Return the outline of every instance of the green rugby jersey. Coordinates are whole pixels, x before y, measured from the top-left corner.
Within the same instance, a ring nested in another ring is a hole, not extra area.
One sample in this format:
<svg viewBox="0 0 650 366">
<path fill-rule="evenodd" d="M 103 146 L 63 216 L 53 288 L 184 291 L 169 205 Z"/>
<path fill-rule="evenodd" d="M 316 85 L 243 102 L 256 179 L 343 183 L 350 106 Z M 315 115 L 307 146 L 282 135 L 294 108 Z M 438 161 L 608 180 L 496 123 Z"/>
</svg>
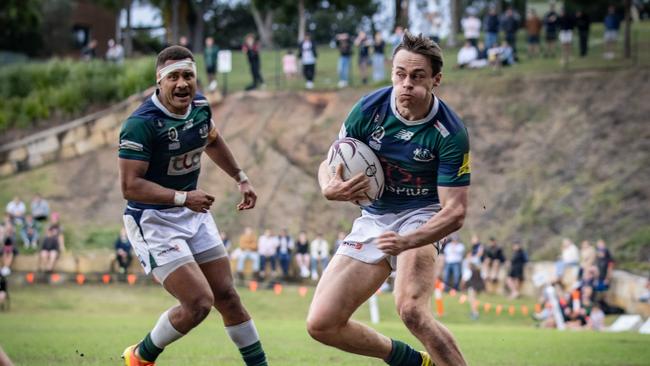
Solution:
<svg viewBox="0 0 650 366">
<path fill-rule="evenodd" d="M 437 186 L 454 187 L 470 185 L 470 153 L 468 133 L 459 117 L 444 103 L 434 96 L 434 102 L 430 113 L 420 121 L 409 121 L 400 116 L 395 107 L 395 96 L 392 87 L 385 87 L 365 96 L 354 106 L 345 121 L 339 134 L 339 138 L 352 137 L 364 142 L 375 152 L 381 162 L 385 178 L 385 187 L 382 197 L 363 209 L 376 214 L 401 212 L 408 209 L 419 208 L 439 203 Z"/>
<path fill-rule="evenodd" d="M 192 102 L 188 112 L 184 115 L 173 114 L 166 109 L 154 94 L 141 105 L 124 123 L 120 133 L 119 158 L 146 161 L 150 164 L 144 178 L 165 187 L 179 191 L 190 191 L 196 189 L 200 170 L 201 156 L 206 145 L 209 133 L 212 127 L 210 106 L 206 98 L 201 95 L 197 94 Z M 173 207 L 165 205 L 154 205 L 128 201 L 130 207 L 137 208 L 153 208 L 157 209 Z"/>
</svg>

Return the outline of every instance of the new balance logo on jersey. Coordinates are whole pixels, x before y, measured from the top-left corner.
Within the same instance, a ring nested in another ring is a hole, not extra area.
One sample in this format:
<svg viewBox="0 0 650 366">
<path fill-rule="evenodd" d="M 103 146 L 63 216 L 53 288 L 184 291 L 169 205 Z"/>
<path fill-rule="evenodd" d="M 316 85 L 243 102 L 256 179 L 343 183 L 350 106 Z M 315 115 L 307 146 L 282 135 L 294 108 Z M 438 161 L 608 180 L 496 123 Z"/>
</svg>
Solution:
<svg viewBox="0 0 650 366">
<path fill-rule="evenodd" d="M 395 138 L 400 139 L 406 141 L 410 141 L 414 134 L 414 132 L 408 131 L 403 129 L 399 131 L 394 135 Z"/>
<path fill-rule="evenodd" d="M 196 170 L 200 168 L 201 155 L 203 151 L 204 147 L 203 146 L 188 152 L 184 154 L 175 156 L 170 159 L 167 174 L 173 176 L 183 175 L 191 172 Z"/>
</svg>

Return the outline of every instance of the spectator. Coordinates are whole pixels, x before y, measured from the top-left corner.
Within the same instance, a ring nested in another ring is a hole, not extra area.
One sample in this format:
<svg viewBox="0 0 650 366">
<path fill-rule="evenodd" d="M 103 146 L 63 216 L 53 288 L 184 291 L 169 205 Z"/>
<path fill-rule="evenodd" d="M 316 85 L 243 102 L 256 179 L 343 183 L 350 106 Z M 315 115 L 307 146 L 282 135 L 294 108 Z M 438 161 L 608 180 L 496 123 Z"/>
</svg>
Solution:
<svg viewBox="0 0 650 366">
<path fill-rule="evenodd" d="M 245 90 L 251 90 L 255 89 L 259 86 L 264 84 L 264 81 L 260 71 L 261 64 L 260 59 L 260 47 L 259 42 L 257 42 L 253 34 L 249 33 L 245 38 L 244 43 L 242 47 L 242 51 L 247 57 L 249 63 L 252 79 L 252 83 L 247 86 Z"/>
<path fill-rule="evenodd" d="M 358 61 L 360 77 L 363 85 L 366 85 L 368 80 L 368 68 L 370 64 L 370 53 L 371 41 L 364 31 L 360 31 L 356 38 L 354 42 L 355 46 L 359 48 L 359 56 Z"/>
<path fill-rule="evenodd" d="M 478 58 L 473 62 L 470 65 L 471 68 L 482 68 L 487 66 L 488 64 L 488 51 L 485 46 L 484 42 L 480 41 L 479 40 L 477 48 L 477 52 Z"/>
<path fill-rule="evenodd" d="M 108 49 L 106 54 L 106 58 L 108 62 L 113 62 L 120 65 L 123 64 L 125 55 L 123 46 L 115 41 L 114 39 L 109 39 L 108 44 Z"/>
<path fill-rule="evenodd" d="M 49 203 L 38 194 L 36 194 L 32 200 L 31 205 L 31 213 L 34 219 L 38 222 L 43 222 L 48 220 L 50 212 Z"/>
<path fill-rule="evenodd" d="M 505 40 L 512 49 L 513 56 L 515 61 L 517 61 L 516 34 L 520 26 L 519 21 L 519 17 L 513 11 L 512 7 L 508 7 L 505 14 L 501 20 L 500 24 L 505 36 Z M 503 42 L 502 45 L 503 48 Z"/>
<path fill-rule="evenodd" d="M 26 211 L 26 207 L 23 201 L 16 195 L 13 200 L 8 203 L 6 207 L 6 212 L 9 216 L 13 225 L 19 225 L 23 223 Z"/>
<path fill-rule="evenodd" d="M 11 223 L 5 223 L 5 225 L 0 226 L 0 237 L 2 244 L 2 268 L 0 268 L 0 275 L 5 276 L 9 276 L 11 273 L 11 267 L 13 263 L 14 258 L 18 253 L 17 246 L 15 242 L 14 230 Z"/>
<path fill-rule="evenodd" d="M 452 234 L 450 237 L 450 242 L 447 243 L 443 250 L 445 261 L 443 273 L 443 281 L 446 285 L 448 289 L 452 288 L 458 291 L 461 277 L 461 266 L 464 255 L 465 249 L 464 245 L 458 239 L 457 234 Z"/>
<path fill-rule="evenodd" d="M 123 226 L 120 231 L 120 235 L 116 240 L 114 246 L 116 258 L 119 268 L 120 273 L 125 274 L 127 273 L 132 260 L 132 247 L 130 242 L 127 236 L 126 231 Z"/>
<path fill-rule="evenodd" d="M 97 40 L 93 39 L 86 45 L 86 46 L 82 48 L 81 53 L 81 58 L 85 61 L 90 61 L 95 59 L 96 58 L 96 54 Z"/>
<path fill-rule="evenodd" d="M 594 303 L 589 316 L 589 321 L 590 329 L 596 331 L 600 331 L 604 330 L 605 324 L 605 314 L 598 303 Z"/>
<path fill-rule="evenodd" d="M 580 267 L 578 277 L 581 279 L 583 275 L 587 270 L 595 265 L 596 257 L 596 252 L 594 248 L 589 241 L 585 240 L 581 243 L 580 254 Z"/>
<path fill-rule="evenodd" d="M 399 25 L 395 27 L 394 32 L 391 36 L 390 40 L 392 48 L 391 53 L 391 58 L 394 53 L 397 47 L 402 41 L 402 39 L 404 35 L 404 31 L 403 27 Z"/>
<path fill-rule="evenodd" d="M 219 48 L 214 42 L 214 37 L 206 37 L 205 41 L 204 54 L 204 58 L 206 67 L 206 71 L 208 79 L 208 90 L 213 91 L 217 89 L 218 85 L 216 77 L 217 69 L 217 63 Z"/>
<path fill-rule="evenodd" d="M 585 57 L 588 52 L 588 41 L 590 29 L 590 24 L 591 24 L 589 16 L 580 9 L 576 14 L 575 22 L 579 37 L 580 57 Z"/>
<path fill-rule="evenodd" d="M 480 240 L 478 236 L 479 235 L 473 234 L 471 238 L 471 255 L 473 259 L 473 261 L 478 263 L 480 265 L 482 262 L 484 258 L 484 246 L 480 241 Z"/>
<path fill-rule="evenodd" d="M 490 49 L 498 45 L 499 42 L 498 37 L 500 26 L 499 16 L 496 9 L 495 5 L 490 5 L 488 12 L 484 19 L 485 29 L 485 45 L 486 49 Z"/>
<path fill-rule="evenodd" d="M 542 22 L 533 8 L 528 13 L 525 25 L 527 33 L 528 39 L 528 54 L 529 58 L 537 57 L 539 54 L 540 37 L 542 26 Z"/>
<path fill-rule="evenodd" d="M 603 56 L 606 59 L 613 59 L 615 55 L 616 44 L 618 37 L 618 33 L 620 26 L 620 19 L 616 13 L 615 7 L 611 4 L 608 8 L 608 13 L 604 19 L 605 33 L 604 31 L 605 52 Z"/>
<path fill-rule="evenodd" d="M 321 233 L 317 233 L 316 237 L 310 244 L 311 266 L 311 276 L 312 280 L 317 280 L 319 277 L 319 266 L 320 268 L 320 274 L 322 274 L 326 267 L 329 261 L 329 245 L 327 241 L 323 238 Z"/>
<path fill-rule="evenodd" d="M 61 252 L 65 251 L 63 235 L 58 224 L 48 226 L 45 238 L 43 240 L 40 252 L 40 266 L 39 270 L 43 272 L 50 273 L 54 271 L 54 268 Z"/>
<path fill-rule="evenodd" d="M 184 47 L 191 51 L 193 50 L 192 44 L 189 41 L 188 37 L 183 35 L 179 39 L 179 45 Z"/>
<path fill-rule="evenodd" d="M 300 270 L 300 275 L 303 279 L 309 277 L 310 273 L 309 266 L 310 266 L 309 243 L 305 232 L 300 232 L 298 239 L 296 242 L 296 261 L 298 266 Z"/>
<path fill-rule="evenodd" d="M 485 258 L 483 264 L 484 272 L 487 280 L 490 282 L 495 283 L 498 281 L 498 276 L 500 268 L 506 260 L 506 259 L 503 253 L 503 250 L 500 245 L 498 245 L 494 237 L 489 237 L 489 243 L 485 249 Z"/>
<path fill-rule="evenodd" d="M 648 278 L 647 280 L 646 278 L 645 293 L 640 296 L 639 299 L 640 302 L 644 302 L 646 303 L 650 302 L 650 278 Z"/>
<path fill-rule="evenodd" d="M 276 255 L 278 247 L 279 241 L 277 236 L 272 233 L 270 229 L 266 229 L 263 234 L 259 237 L 258 242 L 258 250 L 260 261 L 260 265 L 259 269 L 261 278 L 266 278 L 266 273 L 267 263 L 269 263 L 271 268 L 271 275 L 274 275 L 276 270 Z"/>
<path fill-rule="evenodd" d="M 430 30 L 430 37 L 435 43 L 439 43 L 440 39 L 440 34 L 442 33 L 443 19 L 438 11 L 432 11 L 427 14 L 427 19 L 429 20 L 431 32 Z"/>
<path fill-rule="evenodd" d="M 243 280 L 243 273 L 246 260 L 251 260 L 254 275 L 257 279 L 259 273 L 260 263 L 259 255 L 257 251 L 258 248 L 257 243 L 257 238 L 250 227 L 246 227 L 243 234 L 239 237 L 239 248 L 241 252 L 238 257 L 237 272 L 239 278 Z"/>
<path fill-rule="evenodd" d="M 4 310 L 8 309 L 8 297 L 9 299 L 8 292 L 8 286 L 6 278 L 4 275 L 0 274 L 0 310 Z M 5 363 L 1 363 L 3 362 L 2 355 L 0 355 L 0 365 L 4 366 L 8 366 L 9 365 Z"/>
<path fill-rule="evenodd" d="M 524 266 L 528 261 L 527 254 L 521 246 L 519 242 L 515 241 L 513 244 L 513 251 L 511 260 L 510 264 L 510 268 L 507 280 L 507 284 L 510 291 L 510 299 L 514 299 L 519 297 L 520 293 L 521 285 L 523 281 L 524 277 Z"/>
<path fill-rule="evenodd" d="M 599 277 L 595 290 L 599 292 L 605 291 L 609 289 L 611 278 L 613 272 L 614 260 L 609 250 L 606 246 L 605 241 L 601 239 L 597 241 L 596 256 L 596 263 L 598 270 Z"/>
<path fill-rule="evenodd" d="M 338 88 L 344 88 L 348 86 L 349 80 L 350 59 L 352 54 L 352 46 L 349 35 L 346 33 L 336 34 L 336 39 L 337 47 L 339 51 L 340 55 L 337 68 L 339 77 Z"/>
<path fill-rule="evenodd" d="M 563 238 L 562 243 L 561 254 L 559 259 L 556 263 L 556 273 L 557 279 L 561 282 L 565 272 L 567 268 L 571 267 L 577 269 L 579 265 L 579 252 L 577 247 L 569 238 Z"/>
<path fill-rule="evenodd" d="M 382 37 L 381 32 L 376 32 L 374 38 L 372 60 L 372 73 L 374 82 L 382 82 L 385 78 L 385 74 L 384 65 L 386 61 L 385 52 L 385 48 L 386 44 Z"/>
<path fill-rule="evenodd" d="M 474 47 L 476 47 L 478 40 L 480 36 L 481 26 L 481 21 L 475 14 L 475 10 L 472 8 L 468 8 L 467 11 L 468 16 L 461 20 L 461 27 L 462 27 L 465 39 L 467 41 Z"/>
<path fill-rule="evenodd" d="M 544 17 L 545 36 L 546 44 L 545 51 L 544 53 L 546 57 L 555 57 L 556 51 L 556 44 L 559 26 L 558 21 L 558 15 L 555 10 L 555 6 L 554 3 L 551 3 L 549 10 Z"/>
<path fill-rule="evenodd" d="M 294 243 L 293 239 L 289 234 L 287 229 L 285 228 L 278 237 L 277 257 L 281 268 L 284 279 L 287 279 L 289 276 L 289 269 L 291 261 L 291 255 L 294 248 Z"/>
<path fill-rule="evenodd" d="M 296 56 L 292 50 L 288 50 L 286 54 L 282 57 L 283 72 L 286 80 L 292 80 L 296 77 L 297 73 L 297 60 Z"/>
<path fill-rule="evenodd" d="M 471 313 L 470 314 L 471 318 L 475 320 L 478 319 L 479 314 L 478 309 L 478 303 L 476 300 L 476 295 L 485 290 L 485 284 L 481 275 L 481 256 L 482 252 L 481 245 L 478 241 L 478 238 L 475 234 L 472 239 L 473 243 L 472 250 L 468 253 L 463 261 L 462 275 L 463 287 L 467 290 Z M 475 253 L 474 248 L 478 248 Z"/>
<path fill-rule="evenodd" d="M 572 50 L 572 39 L 574 25 L 574 21 L 573 16 L 564 9 L 560 10 L 560 15 L 558 19 L 558 23 L 560 30 L 559 35 L 559 39 L 561 44 L 562 52 L 562 59 L 561 63 L 564 65 L 568 64 L 569 60 Z"/>
<path fill-rule="evenodd" d="M 497 51 L 497 66 L 511 66 L 515 64 L 515 56 L 514 51 L 508 41 L 504 40 L 500 46 Z"/>
<path fill-rule="evenodd" d="M 460 68 L 469 68 L 472 63 L 478 59 L 478 52 L 477 48 L 473 46 L 469 40 L 466 40 L 464 46 L 460 48 L 457 57 L 457 66 Z"/>
<path fill-rule="evenodd" d="M 39 234 L 39 230 L 37 225 L 31 214 L 25 215 L 25 221 L 21 229 L 21 236 L 23 244 L 25 248 L 36 248 L 38 245 Z"/>
<path fill-rule="evenodd" d="M 316 64 L 317 54 L 317 50 L 316 46 L 311 39 L 311 35 L 309 33 L 305 33 L 304 39 L 299 45 L 299 51 L 298 56 L 300 59 L 302 64 L 303 74 L 306 81 L 305 85 L 306 89 L 313 89 L 314 85 L 315 70 Z"/>
</svg>

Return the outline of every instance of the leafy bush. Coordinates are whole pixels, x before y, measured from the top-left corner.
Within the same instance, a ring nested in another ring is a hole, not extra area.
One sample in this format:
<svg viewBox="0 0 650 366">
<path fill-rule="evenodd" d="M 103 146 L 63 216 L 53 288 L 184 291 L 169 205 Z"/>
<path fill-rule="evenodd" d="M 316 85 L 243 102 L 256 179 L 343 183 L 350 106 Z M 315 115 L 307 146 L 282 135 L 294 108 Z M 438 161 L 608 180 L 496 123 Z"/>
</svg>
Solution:
<svg viewBox="0 0 650 366">
<path fill-rule="evenodd" d="M 54 115 L 60 115 L 66 118 L 72 118 L 82 114 L 90 105 L 104 105 L 120 100 L 145 89 L 154 83 L 154 62 L 152 57 L 128 60 L 122 66 L 102 61 L 87 62 L 55 59 L 47 62 L 37 62 L 11 65 L 0 68 L 0 101 L 0 132 L 12 128 L 23 128 L 33 125 Z"/>
</svg>

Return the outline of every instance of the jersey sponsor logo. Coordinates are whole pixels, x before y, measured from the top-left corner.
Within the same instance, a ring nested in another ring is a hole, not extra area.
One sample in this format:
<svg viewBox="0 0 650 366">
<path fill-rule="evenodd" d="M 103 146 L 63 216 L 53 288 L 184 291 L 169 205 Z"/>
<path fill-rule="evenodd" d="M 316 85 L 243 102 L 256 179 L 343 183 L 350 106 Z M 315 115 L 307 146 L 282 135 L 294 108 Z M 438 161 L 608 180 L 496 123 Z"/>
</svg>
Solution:
<svg viewBox="0 0 650 366">
<path fill-rule="evenodd" d="M 195 120 L 191 119 L 187 121 L 186 122 L 183 127 L 182 130 L 183 131 L 187 130 L 193 127 L 194 125 L 194 121 Z"/>
<path fill-rule="evenodd" d="M 394 136 L 395 138 L 400 139 L 406 141 L 410 141 L 413 136 L 414 136 L 414 132 L 401 129 L 401 130 L 397 132 Z"/>
<path fill-rule="evenodd" d="M 458 171 L 457 176 L 459 177 L 465 174 L 470 174 L 471 172 L 471 159 L 469 151 L 468 153 L 464 154 L 463 157 L 463 162 L 461 166 Z"/>
<path fill-rule="evenodd" d="M 421 188 L 415 187 L 417 188 L 402 187 L 390 185 L 386 185 L 386 190 L 397 195 L 404 196 L 410 196 L 408 197 L 417 196 L 424 196 L 429 195 L 430 191 L 428 188 Z"/>
<path fill-rule="evenodd" d="M 175 142 L 179 141 L 179 137 L 177 129 L 174 127 L 170 127 L 168 130 L 168 138 L 170 141 Z"/>
<path fill-rule="evenodd" d="M 143 151 L 143 145 L 139 143 L 129 140 L 124 139 L 120 141 L 119 148 L 122 149 L 131 150 L 140 152 Z"/>
<path fill-rule="evenodd" d="M 183 175 L 191 172 L 196 170 L 200 168 L 201 156 L 204 148 L 203 146 L 198 148 L 181 155 L 173 156 L 175 157 L 170 158 L 167 174 L 173 176 Z"/>
<path fill-rule="evenodd" d="M 363 248 L 363 244 L 359 242 L 357 242 L 343 241 L 343 242 L 341 245 L 349 247 L 356 250 L 360 250 Z"/>
<path fill-rule="evenodd" d="M 438 120 L 436 120 L 435 124 L 434 122 L 434 127 L 440 132 L 443 138 L 446 138 L 450 134 L 449 132 L 442 123 Z"/>
<path fill-rule="evenodd" d="M 181 147 L 180 142 L 176 141 L 177 142 L 173 142 L 168 145 L 168 150 L 177 150 Z"/>
<path fill-rule="evenodd" d="M 413 158 L 415 161 L 422 162 L 429 162 L 435 159 L 435 157 L 431 152 L 429 149 L 423 148 L 419 148 L 418 146 L 413 152 Z"/>
</svg>

